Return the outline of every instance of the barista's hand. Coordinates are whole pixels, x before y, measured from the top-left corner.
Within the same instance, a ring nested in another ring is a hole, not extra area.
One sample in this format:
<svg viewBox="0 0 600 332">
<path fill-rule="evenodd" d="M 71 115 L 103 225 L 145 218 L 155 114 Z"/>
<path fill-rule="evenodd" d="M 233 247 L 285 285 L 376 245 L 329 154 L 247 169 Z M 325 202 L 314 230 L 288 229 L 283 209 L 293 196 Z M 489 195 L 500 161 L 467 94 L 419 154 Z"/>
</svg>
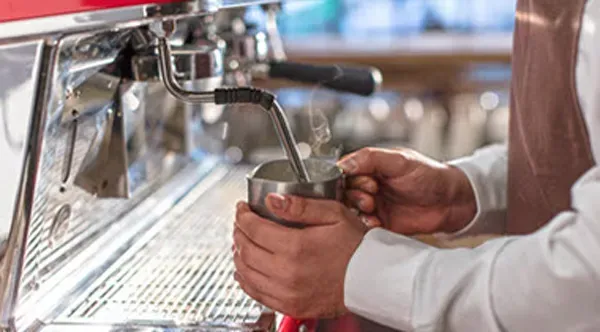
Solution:
<svg viewBox="0 0 600 332">
<path fill-rule="evenodd" d="M 344 281 L 348 263 L 368 229 L 347 207 L 335 201 L 315 200 L 286 196 L 270 195 L 267 200 L 267 207 L 278 217 L 308 225 L 303 229 L 294 229 L 263 219 L 251 211 L 246 203 L 238 203 L 234 235 L 234 261 L 236 268 L 235 278 L 249 296 L 272 309 L 297 319 L 322 318 L 333 318 L 348 312 L 344 304 Z"/>
<path fill-rule="evenodd" d="M 466 176 L 461 170 L 433 160 L 414 151 L 406 149 L 390 150 L 385 149 L 365 148 L 344 158 L 339 165 L 349 177 L 346 198 L 348 204 L 357 208 L 373 221 L 379 221 L 383 227 L 395 232 L 408 235 L 442 232 L 450 233 L 462 229 L 474 218 L 477 208 L 473 190 Z"/>
</svg>

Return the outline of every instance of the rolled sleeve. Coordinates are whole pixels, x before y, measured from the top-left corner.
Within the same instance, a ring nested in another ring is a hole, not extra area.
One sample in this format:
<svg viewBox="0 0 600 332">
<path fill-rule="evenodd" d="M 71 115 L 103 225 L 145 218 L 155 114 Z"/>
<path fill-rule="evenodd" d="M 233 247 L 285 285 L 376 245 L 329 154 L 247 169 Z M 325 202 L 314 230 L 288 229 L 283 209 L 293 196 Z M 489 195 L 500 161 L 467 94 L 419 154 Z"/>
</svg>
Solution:
<svg viewBox="0 0 600 332">
<path fill-rule="evenodd" d="M 494 145 L 477 151 L 472 156 L 456 160 L 449 163 L 449 164 L 462 170 L 469 180 L 473 188 L 475 194 L 477 205 L 477 213 L 474 219 L 463 229 L 455 233 L 445 235 L 449 237 L 456 237 L 465 235 L 488 234 L 498 234 L 504 231 L 506 215 L 507 175 L 508 164 L 507 149 L 506 145 Z"/>
</svg>

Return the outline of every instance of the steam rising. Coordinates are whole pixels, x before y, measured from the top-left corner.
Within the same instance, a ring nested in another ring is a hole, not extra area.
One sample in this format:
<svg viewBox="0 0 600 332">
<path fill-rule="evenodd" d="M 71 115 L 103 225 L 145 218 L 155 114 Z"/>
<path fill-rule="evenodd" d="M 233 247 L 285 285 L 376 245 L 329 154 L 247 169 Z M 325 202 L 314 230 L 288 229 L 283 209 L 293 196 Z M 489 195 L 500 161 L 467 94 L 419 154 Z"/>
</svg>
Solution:
<svg viewBox="0 0 600 332">
<path fill-rule="evenodd" d="M 341 152 L 341 148 L 335 148 L 329 151 L 324 151 L 324 146 L 328 144 L 332 139 L 332 134 L 327 116 L 323 110 L 314 106 L 314 101 L 317 93 L 323 86 L 323 82 L 319 82 L 310 93 L 307 110 L 309 121 L 309 125 L 312 135 L 311 144 L 310 148 L 311 152 L 309 157 L 321 159 L 329 162 L 316 163 L 311 165 L 311 178 L 331 173 L 337 161 L 340 157 Z M 336 67 L 336 74 L 333 79 L 337 79 L 343 75 L 343 71 L 340 67 Z"/>
<path fill-rule="evenodd" d="M 308 107 L 309 123 L 313 138 L 311 148 L 313 156 L 324 157 L 327 159 L 333 159 L 334 162 L 338 160 L 341 152 L 341 148 L 335 148 L 333 151 L 323 152 L 322 147 L 331 141 L 332 135 L 329 122 L 324 111 L 314 106 L 314 101 L 316 94 L 323 86 L 324 81 L 315 86 L 310 95 Z M 332 81 L 340 78 L 343 74 L 341 67 L 336 66 L 336 73 Z"/>
<path fill-rule="evenodd" d="M 313 141 L 311 146 L 313 154 L 318 154 L 322 146 L 330 142 L 332 138 L 330 127 L 328 120 L 324 112 L 320 109 L 313 106 L 313 102 L 314 94 L 316 90 L 315 89 L 311 95 L 308 108 L 309 116 L 310 128 L 313 135 Z"/>
</svg>

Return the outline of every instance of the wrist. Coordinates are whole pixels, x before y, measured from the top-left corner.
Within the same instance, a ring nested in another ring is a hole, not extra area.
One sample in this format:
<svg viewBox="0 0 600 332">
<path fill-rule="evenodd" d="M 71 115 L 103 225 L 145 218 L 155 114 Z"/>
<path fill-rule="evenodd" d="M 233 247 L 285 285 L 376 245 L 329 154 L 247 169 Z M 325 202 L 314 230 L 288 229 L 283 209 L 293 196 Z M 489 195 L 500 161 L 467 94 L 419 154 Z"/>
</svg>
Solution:
<svg viewBox="0 0 600 332">
<path fill-rule="evenodd" d="M 474 190 L 466 174 L 460 169 L 450 165 L 447 170 L 448 187 L 449 201 L 448 214 L 443 226 L 442 232 L 449 233 L 455 233 L 465 228 L 475 217 L 477 213 L 477 204 Z"/>
</svg>

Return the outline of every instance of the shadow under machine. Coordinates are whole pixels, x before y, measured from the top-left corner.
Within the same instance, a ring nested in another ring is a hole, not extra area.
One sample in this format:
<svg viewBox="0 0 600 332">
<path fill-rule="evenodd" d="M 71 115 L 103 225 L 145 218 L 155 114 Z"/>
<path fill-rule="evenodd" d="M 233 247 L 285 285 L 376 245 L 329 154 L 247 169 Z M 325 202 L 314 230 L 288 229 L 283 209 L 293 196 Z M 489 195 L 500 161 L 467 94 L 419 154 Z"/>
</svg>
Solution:
<svg viewBox="0 0 600 332">
<path fill-rule="evenodd" d="M 382 79 L 376 69 L 335 66 L 313 66 L 286 62 L 275 19 L 281 4 L 277 1 L 235 0 L 161 1 L 155 4 L 139 0 L 31 2 L 0 0 L 0 234 L 2 259 L 0 267 L 0 327 L 6 331 L 266 331 L 274 329 L 276 314 L 247 297 L 232 279 L 231 239 L 234 202 L 246 196 L 245 177 L 253 165 L 231 162 L 229 144 L 240 138 L 252 140 L 237 117 L 269 114 L 276 128 L 280 127 L 282 111 L 272 93 L 249 87 L 255 79 L 283 78 L 310 83 L 323 83 L 332 89 L 370 96 Z M 262 7 L 266 28 L 263 32 L 246 22 L 244 13 L 250 5 Z M 259 108 L 268 112 L 250 113 Z"/>
</svg>

